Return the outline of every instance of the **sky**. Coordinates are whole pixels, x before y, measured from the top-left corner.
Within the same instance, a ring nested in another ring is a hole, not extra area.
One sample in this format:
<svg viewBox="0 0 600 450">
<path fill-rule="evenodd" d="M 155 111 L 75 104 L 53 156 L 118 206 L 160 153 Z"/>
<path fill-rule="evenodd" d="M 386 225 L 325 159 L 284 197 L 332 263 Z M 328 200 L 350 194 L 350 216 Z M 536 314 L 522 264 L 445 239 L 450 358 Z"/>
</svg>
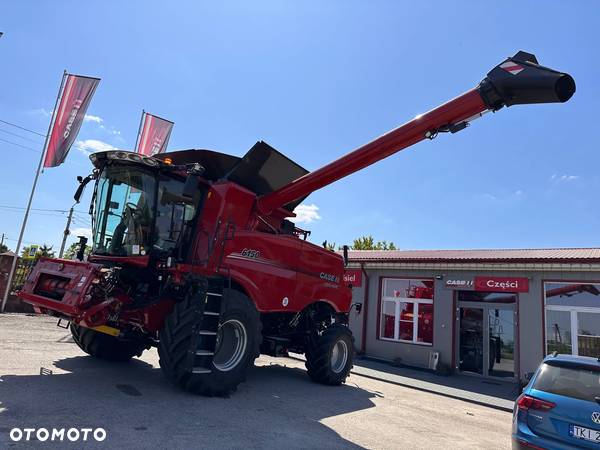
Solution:
<svg viewBox="0 0 600 450">
<path fill-rule="evenodd" d="M 142 109 L 175 122 L 168 150 L 206 148 L 241 156 L 257 141 L 262 139 L 309 170 L 316 169 L 422 113 L 474 87 L 491 68 L 521 49 L 535 54 L 541 64 L 572 74 L 578 90 L 567 104 L 515 106 L 484 117 L 462 132 L 420 143 L 310 195 L 302 204 L 299 226 L 312 231 L 310 240 L 319 244 L 325 240 L 341 245 L 367 233 L 404 249 L 600 247 L 600 216 L 598 205 L 600 153 L 597 134 L 600 62 L 600 4 L 595 1 L 451 1 L 225 1 L 221 2 L 181 1 L 3 1 L 0 23 L 0 118 L 45 135 L 63 71 L 102 78 L 89 108 L 87 119 L 64 165 L 45 170 L 39 180 L 24 242 L 59 246 L 78 176 L 90 173 L 89 152 L 111 148 L 133 149 Z M 0 232 L 13 250 L 43 144 L 43 137 L 0 123 Z M 76 208 L 72 237 L 89 231 L 89 190 Z"/>
</svg>

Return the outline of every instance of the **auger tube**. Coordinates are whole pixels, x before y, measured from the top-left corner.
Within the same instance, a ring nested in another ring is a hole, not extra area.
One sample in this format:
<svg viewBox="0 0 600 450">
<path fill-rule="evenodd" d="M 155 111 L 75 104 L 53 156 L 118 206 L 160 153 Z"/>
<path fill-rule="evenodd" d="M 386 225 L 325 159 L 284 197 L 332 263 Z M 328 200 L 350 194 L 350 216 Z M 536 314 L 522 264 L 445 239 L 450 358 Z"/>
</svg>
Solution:
<svg viewBox="0 0 600 450">
<path fill-rule="evenodd" d="M 536 57 L 532 54 L 521 51 L 492 69 L 477 87 L 383 135 L 319 169 L 305 175 L 275 191 L 258 198 L 257 207 L 259 213 L 267 214 L 287 204 L 417 143 L 427 138 L 432 138 L 439 132 L 456 132 L 465 128 L 469 122 L 490 110 L 495 111 L 505 106 L 520 104 L 547 103 L 560 103 L 568 101 L 575 92 L 575 82 L 570 75 L 547 68 L 538 64 Z"/>
</svg>

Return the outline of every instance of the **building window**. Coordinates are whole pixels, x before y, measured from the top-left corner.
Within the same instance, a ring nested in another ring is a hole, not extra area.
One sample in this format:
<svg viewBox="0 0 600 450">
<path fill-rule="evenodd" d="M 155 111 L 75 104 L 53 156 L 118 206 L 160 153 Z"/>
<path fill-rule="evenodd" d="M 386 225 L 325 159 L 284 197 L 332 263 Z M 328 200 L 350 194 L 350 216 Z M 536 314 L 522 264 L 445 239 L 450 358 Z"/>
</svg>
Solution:
<svg viewBox="0 0 600 450">
<path fill-rule="evenodd" d="M 380 330 L 380 338 L 386 340 L 432 345 L 433 341 L 433 280 L 383 278 L 382 283 L 382 292 Z"/>
<path fill-rule="evenodd" d="M 546 353 L 554 352 L 585 356 L 597 357 L 600 353 L 600 284 L 574 283 L 565 282 L 561 283 L 544 283 L 545 313 Z"/>
</svg>

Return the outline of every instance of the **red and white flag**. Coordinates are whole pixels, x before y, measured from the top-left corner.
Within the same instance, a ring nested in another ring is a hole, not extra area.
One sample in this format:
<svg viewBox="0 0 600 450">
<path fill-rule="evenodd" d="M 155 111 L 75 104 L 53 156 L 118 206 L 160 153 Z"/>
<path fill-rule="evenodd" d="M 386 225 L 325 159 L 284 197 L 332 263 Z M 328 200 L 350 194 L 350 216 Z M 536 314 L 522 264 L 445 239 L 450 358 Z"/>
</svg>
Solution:
<svg viewBox="0 0 600 450">
<path fill-rule="evenodd" d="M 89 77 L 69 74 L 65 74 L 62 85 L 63 86 L 58 105 L 53 112 L 52 125 L 44 159 L 44 167 L 56 167 L 63 163 L 72 145 L 76 138 L 84 119 L 88 107 L 100 79 Z"/>
<path fill-rule="evenodd" d="M 165 152 L 167 147 L 170 136 L 174 123 L 154 115 L 143 112 L 136 152 L 148 156 L 152 156 L 156 154 Z"/>
</svg>

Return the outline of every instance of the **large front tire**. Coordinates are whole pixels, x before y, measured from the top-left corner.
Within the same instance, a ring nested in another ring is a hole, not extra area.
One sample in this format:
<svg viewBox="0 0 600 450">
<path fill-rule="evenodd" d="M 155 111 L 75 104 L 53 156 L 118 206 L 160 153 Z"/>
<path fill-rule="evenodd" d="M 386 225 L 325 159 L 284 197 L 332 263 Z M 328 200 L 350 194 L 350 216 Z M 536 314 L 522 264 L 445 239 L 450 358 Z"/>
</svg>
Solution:
<svg viewBox="0 0 600 450">
<path fill-rule="evenodd" d="M 251 300 L 239 291 L 224 289 L 223 304 L 218 334 L 218 342 L 209 373 L 192 373 L 189 366 L 188 351 L 190 350 L 195 306 L 190 297 L 176 304 L 172 312 L 167 318 L 164 326 L 159 335 L 159 345 L 158 349 L 161 369 L 167 378 L 174 384 L 191 393 L 210 396 L 224 396 L 236 390 L 237 386 L 246 379 L 247 370 L 259 355 L 259 348 L 262 340 L 260 316 Z"/>
<path fill-rule="evenodd" d="M 145 349 L 148 348 L 145 344 L 133 341 L 124 341 L 103 333 L 71 323 L 70 329 L 73 339 L 80 349 L 92 356 L 100 359 L 123 362 L 129 360 L 135 356 L 140 356 Z"/>
<path fill-rule="evenodd" d="M 354 339 L 351 332 L 347 326 L 340 324 L 334 324 L 329 327 L 319 336 L 314 344 L 306 350 L 306 366 L 308 374 L 313 381 L 323 384 L 330 385 L 339 385 L 345 382 L 353 366 L 354 354 Z"/>
</svg>

